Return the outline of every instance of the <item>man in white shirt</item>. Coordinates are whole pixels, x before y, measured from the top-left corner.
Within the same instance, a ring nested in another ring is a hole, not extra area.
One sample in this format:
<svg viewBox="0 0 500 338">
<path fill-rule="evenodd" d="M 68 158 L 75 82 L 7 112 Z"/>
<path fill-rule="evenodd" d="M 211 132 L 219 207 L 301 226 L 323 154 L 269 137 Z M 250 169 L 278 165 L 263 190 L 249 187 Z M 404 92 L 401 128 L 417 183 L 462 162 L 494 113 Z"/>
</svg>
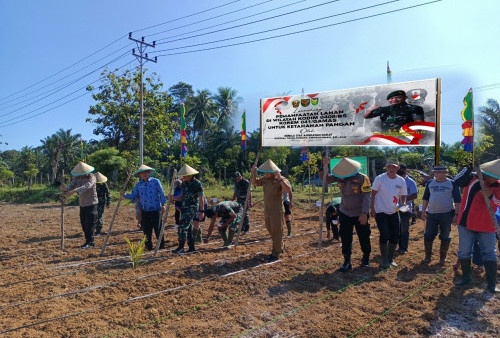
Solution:
<svg viewBox="0 0 500 338">
<path fill-rule="evenodd" d="M 382 262 L 381 263 L 381 268 L 385 269 L 391 266 L 398 266 L 393 260 L 395 249 L 398 244 L 400 223 L 398 211 L 398 203 L 402 207 L 406 206 L 407 189 L 405 180 L 396 174 L 399 168 L 398 160 L 388 159 L 385 168 L 387 172 L 377 176 L 372 185 L 370 211 L 370 215 L 375 218 L 380 235 L 379 239 Z"/>
</svg>

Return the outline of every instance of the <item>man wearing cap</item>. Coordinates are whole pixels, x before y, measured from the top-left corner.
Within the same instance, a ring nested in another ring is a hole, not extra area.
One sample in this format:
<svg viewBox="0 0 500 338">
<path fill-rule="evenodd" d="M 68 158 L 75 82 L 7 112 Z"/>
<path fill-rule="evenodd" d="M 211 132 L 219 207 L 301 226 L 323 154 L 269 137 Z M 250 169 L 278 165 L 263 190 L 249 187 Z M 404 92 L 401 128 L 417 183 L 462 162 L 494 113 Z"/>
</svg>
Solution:
<svg viewBox="0 0 500 338">
<path fill-rule="evenodd" d="M 361 266 L 369 266 L 369 262 L 371 250 L 370 235 L 371 231 L 368 222 L 368 217 L 370 202 L 370 197 L 371 187 L 369 178 L 365 175 L 359 172 L 361 168 L 361 163 L 357 161 L 347 158 L 343 158 L 332 168 L 332 175 L 327 175 L 327 183 L 336 182 L 341 192 L 341 196 L 340 205 L 338 209 L 340 228 L 340 237 L 342 244 L 342 253 L 344 257 L 344 262 L 340 269 L 341 272 L 347 272 L 352 269 L 351 258 L 352 250 L 353 230 L 355 227 L 363 255 L 361 262 Z M 328 168 L 330 161 L 329 157 L 323 158 L 323 168 Z"/>
<path fill-rule="evenodd" d="M 494 293 L 500 291 L 496 286 L 497 280 L 497 263 L 496 240 L 496 232 L 498 232 L 489 211 L 483 195 L 478 177 L 472 174 L 472 168 L 464 168 L 455 178 L 455 183 L 460 187 L 465 187 L 458 217 L 458 226 L 459 242 L 458 257 L 462 271 L 462 278 L 454 284 L 460 286 L 468 285 L 471 281 L 471 260 L 473 249 L 473 244 L 476 239 L 479 243 L 481 257 L 483 260 L 487 284 L 487 290 Z M 494 213 L 500 205 L 500 159 L 492 161 L 482 164 L 479 167 L 482 173 L 487 195 Z"/>
<path fill-rule="evenodd" d="M 96 189 L 98 201 L 97 216 L 97 220 L 95 230 L 95 236 L 100 236 L 103 224 L 103 219 L 104 207 L 109 208 L 111 201 L 111 197 L 109 188 L 107 184 L 107 177 L 102 174 L 99 171 L 96 175 Z"/>
<path fill-rule="evenodd" d="M 452 223 L 456 224 L 461 200 L 460 192 L 458 186 L 451 180 L 446 177 L 447 168 L 439 165 L 433 168 L 434 179 L 432 179 L 427 182 L 422 200 L 422 219 L 426 221 L 424 239 L 425 257 L 422 263 L 427 264 L 431 262 L 433 242 L 439 231 L 440 247 L 440 259 L 439 264 L 444 266 L 451 239 L 450 235 Z"/>
<path fill-rule="evenodd" d="M 416 121 L 424 121 L 424 112 L 422 107 L 406 103 L 406 93 L 402 90 L 397 90 L 388 94 L 387 99 L 390 105 L 391 106 L 382 107 L 377 105 L 368 109 L 363 116 L 368 119 L 376 117 L 380 117 L 382 123 L 381 126 L 382 132 L 398 132 L 402 126 L 408 123 Z"/>
<path fill-rule="evenodd" d="M 396 247 L 398 245 L 400 224 L 398 212 L 399 208 L 398 205 L 402 207 L 406 206 L 406 201 L 407 189 L 405 180 L 397 174 L 399 167 L 398 161 L 393 159 L 388 159 L 385 166 L 386 172 L 376 177 L 372 185 L 372 189 L 370 209 L 370 214 L 375 218 L 379 232 L 379 240 L 381 256 L 381 268 L 385 269 L 391 266 L 398 266 L 393 260 Z"/>
<path fill-rule="evenodd" d="M 326 209 L 325 214 L 326 225 L 327 231 L 327 239 L 331 239 L 331 233 L 333 234 L 333 240 L 340 240 L 338 227 L 339 221 L 338 222 L 339 215 L 339 210 L 341 202 L 341 197 L 334 197 Z M 331 228 L 331 232 L 330 231 Z"/>
<path fill-rule="evenodd" d="M 147 250 L 153 250 L 152 237 L 153 229 L 158 240 L 160 240 L 160 249 L 164 249 L 164 238 L 159 239 L 161 224 L 161 215 L 165 210 L 166 197 L 161 183 L 158 179 L 150 176 L 157 170 L 143 164 L 138 169 L 133 175 L 140 178 L 139 182 L 135 186 L 131 194 L 127 194 L 123 191 L 120 192 L 121 196 L 131 200 L 138 200 L 141 217 L 141 223 L 144 235 L 146 236 L 145 246 Z"/>
<path fill-rule="evenodd" d="M 60 190 L 65 196 L 69 196 L 76 192 L 79 196 L 80 212 L 80 220 L 83 231 L 85 235 L 85 242 L 80 248 L 87 249 L 94 246 L 94 229 L 97 217 L 97 209 L 98 201 L 96 189 L 96 178 L 93 172 L 95 168 L 91 166 L 82 161 L 81 160 L 73 169 L 70 174 L 74 177 L 68 186 L 61 185 Z"/>
<path fill-rule="evenodd" d="M 250 184 L 248 180 L 242 177 L 242 176 L 239 172 L 235 172 L 234 175 L 235 180 L 233 197 L 232 198 L 233 202 L 235 199 L 243 207 L 245 203 L 248 191 L 250 188 Z M 245 213 L 243 220 L 243 225 L 242 230 L 244 234 L 248 233 L 249 229 L 249 208 L 252 207 L 251 191 L 249 195 L 248 207 Z"/>
<path fill-rule="evenodd" d="M 406 202 L 408 207 L 403 209 L 401 204 L 399 205 L 400 229 L 399 242 L 399 246 L 398 250 L 399 254 L 404 254 L 408 253 L 409 237 L 410 220 L 413 210 L 413 200 L 417 198 L 418 193 L 417 184 L 413 179 L 409 177 L 408 172 L 407 166 L 404 164 L 400 164 L 397 174 L 405 180 L 407 189 L 407 193 Z"/>
<path fill-rule="evenodd" d="M 178 240 L 179 246 L 173 250 L 174 253 L 179 254 L 183 253 L 186 241 L 188 242 L 189 252 L 194 252 L 195 248 L 194 219 L 196 216 L 199 221 L 205 218 L 205 206 L 204 191 L 201 182 L 193 176 L 199 173 L 199 172 L 188 165 L 184 164 L 178 172 L 178 176 L 182 176 L 181 193 L 179 196 L 170 196 L 171 199 L 175 201 L 182 201 L 180 222 L 178 228 Z"/>
<path fill-rule="evenodd" d="M 252 184 L 255 186 L 262 186 L 264 194 L 264 218 L 266 227 L 272 238 L 272 253 L 266 258 L 270 262 L 278 260 L 283 250 L 283 198 L 282 193 L 284 192 L 291 193 L 291 187 L 288 181 L 281 176 L 281 170 L 269 159 L 257 169 L 257 166 L 252 166 Z M 258 178 L 256 176 L 258 171 L 264 173 L 264 177 Z"/>
<path fill-rule="evenodd" d="M 217 218 L 218 217 L 222 218 L 218 226 L 217 225 L 218 230 L 222 237 L 224 242 L 223 246 L 226 247 L 230 246 L 232 243 L 234 235 L 241 218 L 239 214 L 240 210 L 243 207 L 238 202 L 230 201 L 224 201 L 219 203 L 215 206 L 208 208 L 206 212 L 206 217 L 211 218 L 211 222 L 206 235 L 203 242 L 207 243 L 212 232 Z"/>
</svg>

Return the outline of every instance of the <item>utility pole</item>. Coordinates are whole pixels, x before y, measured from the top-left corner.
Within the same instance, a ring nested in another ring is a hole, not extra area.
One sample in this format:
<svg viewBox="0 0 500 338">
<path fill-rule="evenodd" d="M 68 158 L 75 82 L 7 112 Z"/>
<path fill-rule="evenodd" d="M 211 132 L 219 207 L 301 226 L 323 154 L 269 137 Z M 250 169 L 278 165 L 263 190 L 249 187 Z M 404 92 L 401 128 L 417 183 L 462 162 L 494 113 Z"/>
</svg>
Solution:
<svg viewBox="0 0 500 338">
<path fill-rule="evenodd" d="M 139 147 L 139 165 L 143 165 L 143 151 L 144 147 L 143 142 L 144 137 L 143 114 L 143 66 L 145 62 L 149 61 L 157 63 L 157 57 L 150 59 L 145 51 L 147 47 L 155 48 L 156 40 L 151 44 L 146 43 L 144 36 L 139 40 L 132 38 L 132 32 L 129 32 L 129 40 L 136 42 L 139 53 L 137 55 L 134 48 L 131 53 L 136 57 L 139 62 L 140 66 L 140 119 L 139 130 L 140 134 Z"/>
</svg>

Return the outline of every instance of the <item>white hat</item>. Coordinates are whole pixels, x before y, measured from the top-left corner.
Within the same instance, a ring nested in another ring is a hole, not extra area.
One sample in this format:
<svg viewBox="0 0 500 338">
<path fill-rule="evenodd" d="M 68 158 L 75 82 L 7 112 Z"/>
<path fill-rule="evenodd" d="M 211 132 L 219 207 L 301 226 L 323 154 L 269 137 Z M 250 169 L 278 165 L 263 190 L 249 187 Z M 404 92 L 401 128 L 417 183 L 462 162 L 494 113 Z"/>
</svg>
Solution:
<svg viewBox="0 0 500 338">
<path fill-rule="evenodd" d="M 99 172 L 98 172 L 95 174 L 96 178 L 96 182 L 99 183 L 103 183 L 107 181 L 107 177 Z"/>
<path fill-rule="evenodd" d="M 180 176 L 190 176 L 198 174 L 199 172 L 193 168 L 186 164 L 184 164 L 178 172 L 177 175 Z"/>
<path fill-rule="evenodd" d="M 73 169 L 71 172 L 71 175 L 76 176 L 80 176 L 88 174 L 92 172 L 95 168 L 82 161 L 80 161 Z"/>
<path fill-rule="evenodd" d="M 481 170 L 484 174 L 495 178 L 500 179 L 500 159 L 498 159 L 482 164 L 479 166 Z"/>
<path fill-rule="evenodd" d="M 268 173 L 274 173 L 276 170 L 281 172 L 281 171 L 277 165 L 270 159 L 269 159 L 264 163 L 257 169 L 259 172 Z"/>
<path fill-rule="evenodd" d="M 361 167 L 361 163 L 357 161 L 347 158 L 344 157 L 333 167 L 332 172 L 333 175 L 339 178 L 344 178 L 353 176 L 358 173 Z"/>
<path fill-rule="evenodd" d="M 139 173 L 146 171 L 152 171 L 151 174 L 152 174 L 157 171 L 155 169 L 150 167 L 143 164 L 137 169 L 137 170 L 134 174 L 134 176 L 138 176 Z"/>
</svg>

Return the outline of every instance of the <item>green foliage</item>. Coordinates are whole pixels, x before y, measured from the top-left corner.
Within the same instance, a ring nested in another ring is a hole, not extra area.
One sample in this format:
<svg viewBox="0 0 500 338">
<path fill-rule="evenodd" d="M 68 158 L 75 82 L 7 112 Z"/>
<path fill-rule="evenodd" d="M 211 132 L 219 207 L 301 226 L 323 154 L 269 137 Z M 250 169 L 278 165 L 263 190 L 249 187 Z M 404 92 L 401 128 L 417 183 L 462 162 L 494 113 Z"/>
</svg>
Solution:
<svg viewBox="0 0 500 338">
<path fill-rule="evenodd" d="M 5 184 L 5 182 L 14 178 L 14 172 L 10 170 L 6 167 L 5 166 L 1 166 L 0 169 L 0 184 Z"/>
<path fill-rule="evenodd" d="M 127 243 L 128 247 L 128 254 L 129 252 L 131 262 L 134 269 L 139 267 L 141 265 L 143 256 L 144 256 L 145 250 L 145 245 L 146 237 L 145 235 L 139 243 L 133 243 L 129 240 L 127 236 L 123 237 Z"/>
</svg>

